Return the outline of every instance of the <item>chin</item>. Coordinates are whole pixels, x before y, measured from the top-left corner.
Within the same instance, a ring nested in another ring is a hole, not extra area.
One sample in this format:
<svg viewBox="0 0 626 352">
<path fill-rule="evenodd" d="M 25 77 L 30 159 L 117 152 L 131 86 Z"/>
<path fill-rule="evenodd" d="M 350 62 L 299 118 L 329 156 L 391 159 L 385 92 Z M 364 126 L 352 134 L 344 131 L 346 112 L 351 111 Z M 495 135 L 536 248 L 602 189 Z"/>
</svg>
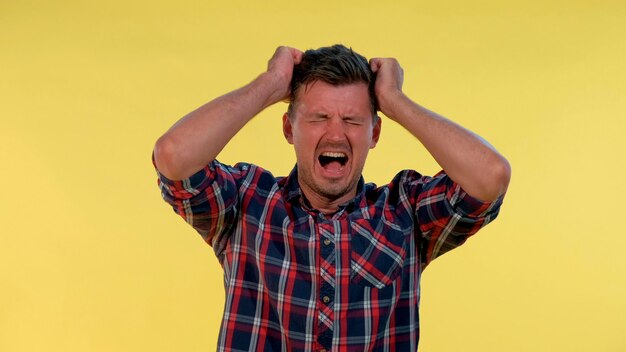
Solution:
<svg viewBox="0 0 626 352">
<path fill-rule="evenodd" d="M 340 198 L 349 193 L 352 189 L 357 186 L 352 187 L 349 185 L 343 184 L 339 184 L 340 181 L 336 183 L 334 182 L 329 182 L 325 184 L 317 184 L 317 192 L 321 195 L 327 198 L 332 199 L 336 199 Z"/>
</svg>

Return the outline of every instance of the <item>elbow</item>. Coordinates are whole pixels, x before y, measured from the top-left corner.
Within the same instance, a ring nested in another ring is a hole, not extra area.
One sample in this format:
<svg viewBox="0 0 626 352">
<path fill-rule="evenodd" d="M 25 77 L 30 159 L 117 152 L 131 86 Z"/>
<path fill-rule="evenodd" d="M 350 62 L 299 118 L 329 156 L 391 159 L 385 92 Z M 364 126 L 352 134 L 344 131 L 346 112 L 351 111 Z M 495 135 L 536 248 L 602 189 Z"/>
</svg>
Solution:
<svg viewBox="0 0 626 352">
<path fill-rule="evenodd" d="M 178 174 L 179 167 L 177 165 L 177 157 L 178 153 L 176 149 L 177 142 L 173 141 L 167 134 L 160 137 L 155 144 L 153 152 L 154 164 L 159 173 L 171 180 L 179 180 L 181 179 Z"/>
<path fill-rule="evenodd" d="M 486 201 L 493 201 L 506 193 L 510 182 L 512 172 L 510 163 L 503 157 L 499 156 L 498 160 L 491 165 L 493 165 L 490 169 L 490 173 L 486 179 L 488 182 L 486 186 Z"/>
<path fill-rule="evenodd" d="M 478 200 L 485 202 L 492 202 L 496 200 L 506 192 L 511 178 L 511 167 L 507 160 L 498 155 L 498 159 L 488 164 L 489 166 L 484 169 L 478 177 L 478 181 L 473 188 L 468 185 L 464 190 Z"/>
</svg>

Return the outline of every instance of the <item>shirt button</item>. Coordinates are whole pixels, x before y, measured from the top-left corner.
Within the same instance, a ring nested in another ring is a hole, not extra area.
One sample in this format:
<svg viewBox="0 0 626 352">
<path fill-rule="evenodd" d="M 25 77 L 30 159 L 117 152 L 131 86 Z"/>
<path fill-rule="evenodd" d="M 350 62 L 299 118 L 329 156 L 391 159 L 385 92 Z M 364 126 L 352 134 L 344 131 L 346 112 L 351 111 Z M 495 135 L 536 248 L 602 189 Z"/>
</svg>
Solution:
<svg viewBox="0 0 626 352">
<path fill-rule="evenodd" d="M 325 238 L 323 242 L 326 246 L 330 245 L 331 242 L 330 239 L 326 238 L 326 240 Z"/>
<path fill-rule="evenodd" d="M 328 303 L 330 302 L 330 298 L 327 296 L 323 296 L 322 301 L 327 304 Z"/>
</svg>

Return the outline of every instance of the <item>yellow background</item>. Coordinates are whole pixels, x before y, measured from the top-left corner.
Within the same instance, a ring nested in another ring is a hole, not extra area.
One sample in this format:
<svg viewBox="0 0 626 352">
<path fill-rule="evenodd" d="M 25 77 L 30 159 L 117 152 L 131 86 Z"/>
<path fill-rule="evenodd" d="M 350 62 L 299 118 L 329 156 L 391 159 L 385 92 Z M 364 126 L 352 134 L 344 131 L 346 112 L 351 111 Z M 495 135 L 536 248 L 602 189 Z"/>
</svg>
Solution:
<svg viewBox="0 0 626 352">
<path fill-rule="evenodd" d="M 511 161 L 514 177 L 500 217 L 463 247 L 434 262 L 425 273 L 423 282 L 421 351 L 626 351 L 626 186 L 626 46 L 626 3 L 622 1 L 344 1 L 209 2 L 205 1 L 1 1 L 0 10 L 0 351 L 214 351 L 223 304 L 221 269 L 209 246 L 161 201 L 150 159 L 153 143 L 177 119 L 204 102 L 244 84 L 260 73 L 277 45 L 288 45 L 304 49 L 342 42 L 367 56 L 396 56 L 405 69 L 405 91 L 418 102 L 481 134 Z M 271 107 L 251 122 L 224 150 L 219 159 L 231 163 L 241 160 L 260 164 L 280 175 L 289 172 L 295 159 L 279 128 L 284 105 Z M 393 122 L 384 119 L 382 140 L 371 154 L 364 174 L 367 180 L 382 184 L 401 168 L 414 168 L 428 175 L 438 168 L 419 144 Z"/>
</svg>

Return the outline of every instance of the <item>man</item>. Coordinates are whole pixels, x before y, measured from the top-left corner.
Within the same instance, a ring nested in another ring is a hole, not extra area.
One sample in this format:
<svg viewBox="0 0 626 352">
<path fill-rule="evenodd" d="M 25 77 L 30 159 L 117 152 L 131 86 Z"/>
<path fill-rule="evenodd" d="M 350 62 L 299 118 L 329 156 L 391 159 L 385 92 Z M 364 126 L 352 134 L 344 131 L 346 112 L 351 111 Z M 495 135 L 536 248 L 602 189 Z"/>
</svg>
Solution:
<svg viewBox="0 0 626 352">
<path fill-rule="evenodd" d="M 226 299 L 218 349 L 224 351 L 416 351 L 419 340 L 419 299 L 421 271 L 436 257 L 457 246 L 496 217 L 510 178 L 510 164 L 492 147 L 471 132 L 411 101 L 402 91 L 403 72 L 395 58 L 366 58 L 341 45 L 303 52 L 293 48 L 279 47 L 268 63 L 268 69 L 249 84 L 212 101 L 185 116 L 157 141 L 153 156 L 165 200 L 200 233 L 213 248 L 223 267 Z M 277 177 L 258 166 L 242 163 L 231 167 L 214 160 L 220 151 L 247 122 L 269 105 L 289 99 L 290 105 L 282 120 L 285 139 L 294 146 L 298 164 L 288 177 Z M 402 171 L 385 187 L 364 183 L 361 174 L 369 149 L 374 148 L 381 132 L 381 119 L 376 115 L 377 109 L 407 129 L 422 143 L 444 170 L 432 178 L 409 170 Z"/>
</svg>

